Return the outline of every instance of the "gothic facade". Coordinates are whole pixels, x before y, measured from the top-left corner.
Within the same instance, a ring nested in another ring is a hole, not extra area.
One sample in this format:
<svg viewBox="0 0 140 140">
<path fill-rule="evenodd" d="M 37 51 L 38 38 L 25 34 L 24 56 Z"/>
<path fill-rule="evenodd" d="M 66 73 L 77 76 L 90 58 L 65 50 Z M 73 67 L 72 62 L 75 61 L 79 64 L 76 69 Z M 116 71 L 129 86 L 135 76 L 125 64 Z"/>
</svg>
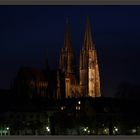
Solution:
<svg viewBox="0 0 140 140">
<path fill-rule="evenodd" d="M 87 18 L 86 24 L 86 28 L 85 33 L 83 46 L 80 52 L 79 75 L 78 77 L 75 69 L 76 68 L 75 61 L 74 53 L 72 47 L 71 40 L 70 27 L 68 21 L 66 23 L 64 39 L 64 46 L 61 51 L 59 63 L 59 68 L 57 72 L 57 98 L 60 99 L 68 98 L 87 97 L 99 97 L 101 96 L 100 89 L 100 85 L 99 68 L 97 58 L 97 53 L 95 48 L 95 44 L 92 39 L 92 35 L 91 30 L 89 19 Z"/>
</svg>

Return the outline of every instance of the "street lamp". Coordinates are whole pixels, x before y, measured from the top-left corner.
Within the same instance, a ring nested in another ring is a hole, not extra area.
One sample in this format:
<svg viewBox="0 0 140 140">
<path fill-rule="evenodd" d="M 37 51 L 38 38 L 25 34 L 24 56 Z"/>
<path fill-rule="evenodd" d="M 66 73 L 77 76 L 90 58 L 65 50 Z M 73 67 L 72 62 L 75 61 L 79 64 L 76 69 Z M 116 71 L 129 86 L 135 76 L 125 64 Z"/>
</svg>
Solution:
<svg viewBox="0 0 140 140">
<path fill-rule="evenodd" d="M 6 130 L 9 130 L 9 127 L 7 127 Z"/>
</svg>

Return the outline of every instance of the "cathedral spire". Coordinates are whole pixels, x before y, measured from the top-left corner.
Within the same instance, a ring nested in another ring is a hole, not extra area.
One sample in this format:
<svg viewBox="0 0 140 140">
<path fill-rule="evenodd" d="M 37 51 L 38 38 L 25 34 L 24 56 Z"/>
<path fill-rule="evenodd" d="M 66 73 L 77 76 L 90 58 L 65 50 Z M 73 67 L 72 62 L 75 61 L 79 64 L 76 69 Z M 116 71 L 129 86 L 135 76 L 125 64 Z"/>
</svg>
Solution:
<svg viewBox="0 0 140 140">
<path fill-rule="evenodd" d="M 80 68 L 79 66 L 80 72 L 80 85 L 81 95 L 86 97 L 88 96 L 95 97 L 99 97 L 101 96 L 100 91 L 100 83 L 99 70 L 98 66 L 97 57 L 96 51 L 94 45 L 95 47 L 95 45 L 92 40 L 92 37 L 90 24 L 89 17 L 87 17 L 86 27 L 84 39 L 84 43 L 82 49 L 80 53 Z"/>
<path fill-rule="evenodd" d="M 68 17 L 66 20 L 65 30 L 64 39 L 64 46 L 61 50 L 60 58 L 59 63 L 59 68 L 65 73 L 73 73 L 74 71 L 74 63 L 75 65 L 74 61 L 75 57 L 74 59 L 74 55 L 71 42 L 70 26 L 69 24 Z"/>
<path fill-rule="evenodd" d="M 84 46 L 82 46 L 86 49 L 90 49 L 93 48 L 93 43 L 91 29 L 89 17 L 87 17 L 86 26 L 85 34 L 84 39 Z"/>
<path fill-rule="evenodd" d="M 64 48 L 70 49 L 71 47 L 71 39 L 70 30 L 69 19 L 67 17 L 66 22 L 65 29 L 64 42 Z"/>
</svg>

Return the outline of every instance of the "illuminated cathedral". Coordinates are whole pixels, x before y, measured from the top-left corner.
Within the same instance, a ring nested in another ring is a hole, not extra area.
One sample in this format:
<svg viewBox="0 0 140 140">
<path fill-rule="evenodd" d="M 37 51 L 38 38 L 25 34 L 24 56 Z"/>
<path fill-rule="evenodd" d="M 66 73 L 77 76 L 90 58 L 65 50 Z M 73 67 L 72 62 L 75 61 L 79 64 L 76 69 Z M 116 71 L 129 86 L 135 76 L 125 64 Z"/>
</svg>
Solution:
<svg viewBox="0 0 140 140">
<path fill-rule="evenodd" d="M 76 72 L 75 57 L 72 46 L 71 42 L 71 38 L 70 27 L 68 20 L 67 20 L 65 29 L 64 42 L 64 46 L 61 50 L 60 58 L 59 63 L 59 68 L 57 72 L 57 99 L 71 98 L 86 97 L 99 97 L 101 96 L 100 89 L 100 85 L 99 68 L 97 58 L 97 53 L 95 48 L 95 44 L 93 40 L 92 41 L 92 36 L 89 18 L 87 18 L 83 45 L 80 51 L 79 68 L 79 76 L 77 76 Z"/>
<path fill-rule="evenodd" d="M 69 98 L 90 97 L 99 97 L 101 96 L 100 89 L 100 83 L 99 70 L 97 58 L 97 53 L 95 47 L 94 41 L 92 40 L 92 36 L 89 18 L 87 18 L 84 38 L 83 45 L 80 51 L 79 64 L 78 74 L 77 71 L 77 66 L 75 62 L 75 57 L 74 52 L 72 46 L 71 39 L 70 26 L 68 20 L 66 22 L 64 38 L 64 47 L 61 49 L 58 69 L 56 70 L 49 70 L 48 67 L 48 63 L 45 70 L 41 70 L 34 68 L 26 67 L 22 67 L 19 71 L 17 76 L 14 82 L 14 93 L 19 96 L 30 98 L 36 98 L 41 97 L 51 99 L 64 99 Z"/>
</svg>

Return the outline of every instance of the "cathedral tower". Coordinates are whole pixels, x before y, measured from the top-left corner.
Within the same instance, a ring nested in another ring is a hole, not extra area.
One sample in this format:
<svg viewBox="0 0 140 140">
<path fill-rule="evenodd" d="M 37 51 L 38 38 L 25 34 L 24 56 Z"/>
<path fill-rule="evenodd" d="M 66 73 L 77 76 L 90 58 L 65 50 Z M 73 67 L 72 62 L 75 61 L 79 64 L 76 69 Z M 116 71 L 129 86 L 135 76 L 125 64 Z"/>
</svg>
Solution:
<svg viewBox="0 0 140 140">
<path fill-rule="evenodd" d="M 74 73 L 74 54 L 72 48 L 71 42 L 70 27 L 68 20 L 67 18 L 66 23 L 65 31 L 64 40 L 64 46 L 61 51 L 59 63 L 59 68 L 62 72 L 67 73 Z"/>
<path fill-rule="evenodd" d="M 66 23 L 64 39 L 64 46 L 61 50 L 60 58 L 59 63 L 59 69 L 57 75 L 57 95 L 59 99 L 64 98 L 70 97 L 72 96 L 71 93 L 70 88 L 72 81 L 73 78 L 74 80 L 75 69 L 74 64 L 75 66 L 74 59 L 74 54 L 72 48 L 71 39 L 70 30 L 70 26 L 68 20 L 67 18 Z"/>
<path fill-rule="evenodd" d="M 90 24 L 89 18 L 87 18 L 86 25 L 86 27 L 84 39 L 84 43 L 82 48 L 80 52 L 80 67 L 79 65 L 80 73 L 80 84 L 81 96 L 86 97 L 90 96 L 93 97 L 99 97 L 101 96 L 100 91 L 100 84 L 99 71 L 97 57 L 97 53 L 95 47 L 95 45 L 92 39 L 91 29 Z"/>
</svg>

